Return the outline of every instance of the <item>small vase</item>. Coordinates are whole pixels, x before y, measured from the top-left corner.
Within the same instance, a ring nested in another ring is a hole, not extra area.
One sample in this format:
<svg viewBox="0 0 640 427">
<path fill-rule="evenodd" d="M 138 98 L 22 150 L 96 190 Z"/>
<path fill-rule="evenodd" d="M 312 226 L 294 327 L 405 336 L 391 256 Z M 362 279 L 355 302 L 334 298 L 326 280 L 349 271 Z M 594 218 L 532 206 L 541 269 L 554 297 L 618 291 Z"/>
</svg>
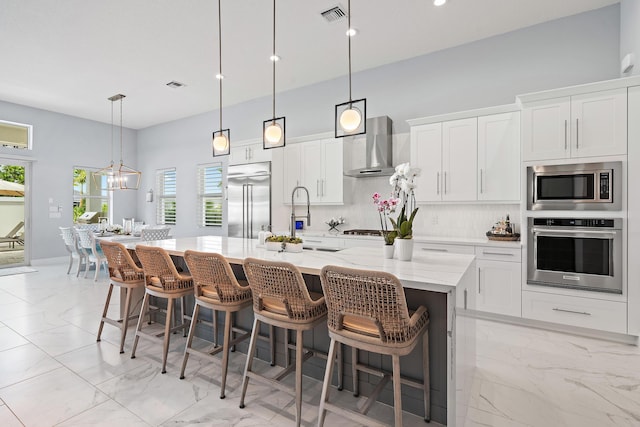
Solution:
<svg viewBox="0 0 640 427">
<path fill-rule="evenodd" d="M 413 245 L 414 247 L 413 239 L 396 239 L 395 244 L 397 247 L 397 259 L 403 261 L 411 261 L 413 252 Z"/>
<path fill-rule="evenodd" d="M 392 259 L 394 254 L 394 245 L 389 245 L 385 244 L 383 247 L 383 255 L 385 259 Z"/>
</svg>

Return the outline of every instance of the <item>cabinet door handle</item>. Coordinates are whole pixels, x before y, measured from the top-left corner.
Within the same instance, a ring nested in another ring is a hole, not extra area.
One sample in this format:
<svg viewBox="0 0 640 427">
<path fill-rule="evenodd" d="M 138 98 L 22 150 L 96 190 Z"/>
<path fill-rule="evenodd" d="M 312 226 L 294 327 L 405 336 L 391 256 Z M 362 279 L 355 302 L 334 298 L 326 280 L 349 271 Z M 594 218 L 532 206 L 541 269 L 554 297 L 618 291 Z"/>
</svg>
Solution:
<svg viewBox="0 0 640 427">
<path fill-rule="evenodd" d="M 590 316 L 591 314 L 592 313 L 586 312 L 577 311 L 571 310 L 563 309 L 555 307 L 552 310 L 554 311 L 570 313 L 577 314 L 586 315 Z"/>
<path fill-rule="evenodd" d="M 492 252 L 488 252 L 482 251 L 483 255 L 489 255 L 502 256 L 513 257 L 514 255 L 515 254 L 509 253 Z"/>
<path fill-rule="evenodd" d="M 580 119 L 576 118 L 576 149 L 579 149 L 579 120 Z"/>
<path fill-rule="evenodd" d="M 480 169 L 480 192 L 482 195 L 483 191 L 483 169 Z"/>
<path fill-rule="evenodd" d="M 447 249 L 433 248 L 422 248 L 423 251 L 438 252 L 448 252 L 448 250 Z"/>
<path fill-rule="evenodd" d="M 478 294 L 481 294 L 481 270 L 479 266 L 478 269 Z"/>
<path fill-rule="evenodd" d="M 437 172 L 437 184 L 436 188 L 437 192 L 437 195 L 440 195 L 440 172 Z"/>
<path fill-rule="evenodd" d="M 467 296 L 468 292 L 466 288 L 464 291 L 464 308 L 466 311 L 467 307 Z"/>
<path fill-rule="evenodd" d="M 321 243 L 323 242 L 319 240 L 315 240 L 305 239 L 306 242 L 311 243 Z"/>
<path fill-rule="evenodd" d="M 446 196 L 447 192 L 447 173 L 445 170 L 444 175 L 444 193 Z"/>
<path fill-rule="evenodd" d="M 316 188 L 316 194 L 319 198 L 320 195 L 320 191 L 319 188 L 320 184 L 320 180 L 318 178 Z"/>
<path fill-rule="evenodd" d="M 568 136 L 567 135 L 568 126 L 568 122 L 566 119 L 564 122 L 564 149 L 567 150 L 567 144 L 568 144 L 567 140 Z"/>
</svg>

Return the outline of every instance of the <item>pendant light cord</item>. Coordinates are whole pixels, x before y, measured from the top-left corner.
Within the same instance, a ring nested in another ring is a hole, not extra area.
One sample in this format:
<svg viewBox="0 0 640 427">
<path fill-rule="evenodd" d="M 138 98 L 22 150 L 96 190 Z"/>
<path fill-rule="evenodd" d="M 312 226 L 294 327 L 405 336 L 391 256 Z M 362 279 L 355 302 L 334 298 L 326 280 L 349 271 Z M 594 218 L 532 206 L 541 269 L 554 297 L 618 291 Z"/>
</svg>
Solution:
<svg viewBox="0 0 640 427">
<path fill-rule="evenodd" d="M 111 135 L 110 142 L 111 160 L 110 160 L 112 168 L 114 163 L 113 158 L 114 151 L 113 148 L 114 126 L 114 108 L 113 106 L 114 102 L 112 99 L 111 104 Z"/>
<path fill-rule="evenodd" d="M 221 0 L 218 0 L 218 21 L 219 27 L 218 25 L 219 31 L 219 110 L 220 132 L 222 133 L 222 83 L 223 76 L 222 73 L 222 49 L 221 32 L 222 34 L 221 27 Z"/>
<path fill-rule="evenodd" d="M 275 124 L 275 114 L 276 116 L 275 101 L 276 67 L 276 6 L 276 0 L 273 0 L 273 55 L 272 60 L 273 64 L 272 83 L 272 89 L 273 94 L 272 98 L 273 124 Z"/>
<path fill-rule="evenodd" d="M 124 164 L 123 163 L 123 100 L 122 102 L 123 98 L 122 96 L 120 99 L 120 165 Z"/>
<path fill-rule="evenodd" d="M 352 101 L 351 76 L 352 71 L 351 60 L 351 40 L 352 36 L 348 34 L 348 55 L 349 77 L 349 99 L 350 103 Z M 351 0 L 348 0 L 348 31 L 352 30 L 351 29 Z"/>
</svg>

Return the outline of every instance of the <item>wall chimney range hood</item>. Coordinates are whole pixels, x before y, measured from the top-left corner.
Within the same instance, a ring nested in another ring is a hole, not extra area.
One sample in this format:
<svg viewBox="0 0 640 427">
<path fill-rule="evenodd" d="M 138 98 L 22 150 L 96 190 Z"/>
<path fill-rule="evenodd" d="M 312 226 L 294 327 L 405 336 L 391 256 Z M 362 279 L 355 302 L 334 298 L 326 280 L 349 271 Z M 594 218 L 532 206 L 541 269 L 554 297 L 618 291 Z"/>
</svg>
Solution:
<svg viewBox="0 0 640 427">
<path fill-rule="evenodd" d="M 364 158 L 366 159 L 363 167 L 358 168 L 345 171 L 343 175 L 347 176 L 359 178 L 383 176 L 390 176 L 396 171 L 392 164 L 392 120 L 387 116 L 381 116 L 367 119 L 366 126 L 366 138 Z M 358 153 L 358 157 L 362 157 L 362 153 Z"/>
</svg>

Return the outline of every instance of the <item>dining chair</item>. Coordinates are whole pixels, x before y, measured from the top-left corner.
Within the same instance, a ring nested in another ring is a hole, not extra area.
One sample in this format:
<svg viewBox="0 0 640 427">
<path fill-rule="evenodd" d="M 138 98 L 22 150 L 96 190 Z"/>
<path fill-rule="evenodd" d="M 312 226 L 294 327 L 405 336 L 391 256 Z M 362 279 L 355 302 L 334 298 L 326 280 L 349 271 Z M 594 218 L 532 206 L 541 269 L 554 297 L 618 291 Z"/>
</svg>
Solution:
<svg viewBox="0 0 640 427">
<path fill-rule="evenodd" d="M 78 263 L 76 273 L 76 277 L 78 277 L 83 263 L 87 269 L 87 258 L 84 251 L 79 247 L 78 243 L 78 239 L 72 227 L 59 227 L 59 229 L 67 251 L 69 254 L 69 264 L 67 274 L 69 274 L 71 270 L 74 260 L 78 260 Z"/>
<path fill-rule="evenodd" d="M 145 278 L 145 293 L 141 310 L 136 329 L 136 334 L 132 350 L 131 358 L 135 358 L 136 349 L 140 337 L 156 341 L 163 342 L 162 374 L 166 373 L 166 365 L 171 333 L 181 329 L 188 329 L 190 324 L 186 322 L 184 297 L 193 293 L 193 281 L 191 276 L 179 273 L 169 255 L 163 248 L 141 245 L 136 245 L 135 251 L 142 265 Z M 142 329 L 143 320 L 149 312 L 150 296 L 168 300 L 167 304 L 164 333 L 147 332 Z M 181 324 L 171 327 L 176 298 L 181 300 Z"/>
<path fill-rule="evenodd" d="M 371 367 L 360 363 L 358 357 L 358 349 L 391 356 L 395 427 L 402 427 L 401 383 L 423 390 L 424 398 L 425 421 L 430 421 L 429 339 L 428 331 L 429 317 L 426 308 L 422 305 L 412 314 L 408 309 L 403 287 L 399 280 L 393 275 L 388 273 L 354 269 L 328 265 L 321 270 L 321 282 L 328 310 L 327 324 L 330 338 L 329 360 L 335 356 L 339 343 L 352 347 L 352 374 L 354 395 L 359 395 L 358 374 L 361 370 L 370 374 L 374 373 Z M 332 374 L 333 364 L 327 363 L 319 406 L 318 427 L 323 426 L 327 410 L 349 417 L 360 424 L 368 425 L 371 421 L 364 416 L 375 401 L 384 384 L 389 381 L 389 374 L 381 372 L 380 386 L 374 387 L 374 392 L 362 406 L 360 412 L 350 411 L 329 402 L 329 387 Z M 412 352 L 422 336 L 423 364 L 423 383 L 400 377 L 400 357 Z"/>
<path fill-rule="evenodd" d="M 120 243 L 107 241 L 99 242 L 102 250 L 107 259 L 110 282 L 108 291 L 97 335 L 97 341 L 101 341 L 101 334 L 105 323 L 118 327 L 121 331 L 120 348 L 120 354 L 124 353 L 124 344 L 126 337 L 129 320 L 137 319 L 139 314 L 131 315 L 132 294 L 138 289 L 144 287 L 145 283 L 143 269 L 137 265 L 125 246 Z M 107 315 L 114 286 L 118 287 L 126 292 L 123 316 L 117 319 L 109 318 Z"/>
<path fill-rule="evenodd" d="M 93 232 L 91 230 L 84 228 L 74 230 L 77 234 L 80 249 L 83 250 L 88 262 L 86 267 L 84 277 L 86 278 L 89 269 L 88 264 L 93 262 L 95 265 L 95 269 L 94 282 L 97 281 L 100 269 L 103 265 L 106 274 L 108 275 L 107 259 L 98 245 L 95 239 Z"/>
<path fill-rule="evenodd" d="M 244 408 L 245 397 L 250 378 L 269 385 L 287 393 L 291 393 L 291 389 L 279 381 L 295 370 L 296 425 L 300 427 L 302 400 L 302 363 L 315 354 L 314 352 L 305 352 L 303 344 L 303 331 L 309 331 L 326 320 L 327 309 L 323 295 L 308 291 L 301 273 L 294 265 L 284 262 L 265 261 L 253 258 L 246 258 L 243 265 L 248 282 L 252 292 L 253 301 L 254 321 L 244 374 L 239 408 Z M 253 371 L 253 361 L 261 323 L 296 331 L 295 364 L 287 367 L 274 377 L 268 378 Z M 335 355 L 327 360 L 334 361 Z"/>
<path fill-rule="evenodd" d="M 163 227 L 161 228 L 142 228 L 140 232 L 141 240 L 146 241 L 161 240 L 169 238 L 169 233 L 171 229 L 170 227 Z"/>
<path fill-rule="evenodd" d="M 216 354 L 222 352 L 222 372 L 220 398 L 225 398 L 225 389 L 230 348 L 250 336 L 249 332 L 233 327 L 233 315 L 237 312 L 250 306 L 252 301 L 251 290 L 246 281 L 240 281 L 236 279 L 231 267 L 225 257 L 216 253 L 187 250 L 184 254 L 184 259 L 193 278 L 195 301 L 192 318 L 185 350 L 180 378 L 184 380 L 184 374 L 189 355 L 193 354 L 213 361 Z M 214 334 L 214 348 L 210 351 L 198 350 L 192 347 L 195 329 L 198 322 L 212 325 Z M 223 343 L 222 347 L 216 345 L 218 332 L 217 311 L 225 312 Z M 198 320 L 201 307 L 213 310 L 213 322 Z M 236 337 L 231 336 L 237 332 L 242 334 Z"/>
</svg>

